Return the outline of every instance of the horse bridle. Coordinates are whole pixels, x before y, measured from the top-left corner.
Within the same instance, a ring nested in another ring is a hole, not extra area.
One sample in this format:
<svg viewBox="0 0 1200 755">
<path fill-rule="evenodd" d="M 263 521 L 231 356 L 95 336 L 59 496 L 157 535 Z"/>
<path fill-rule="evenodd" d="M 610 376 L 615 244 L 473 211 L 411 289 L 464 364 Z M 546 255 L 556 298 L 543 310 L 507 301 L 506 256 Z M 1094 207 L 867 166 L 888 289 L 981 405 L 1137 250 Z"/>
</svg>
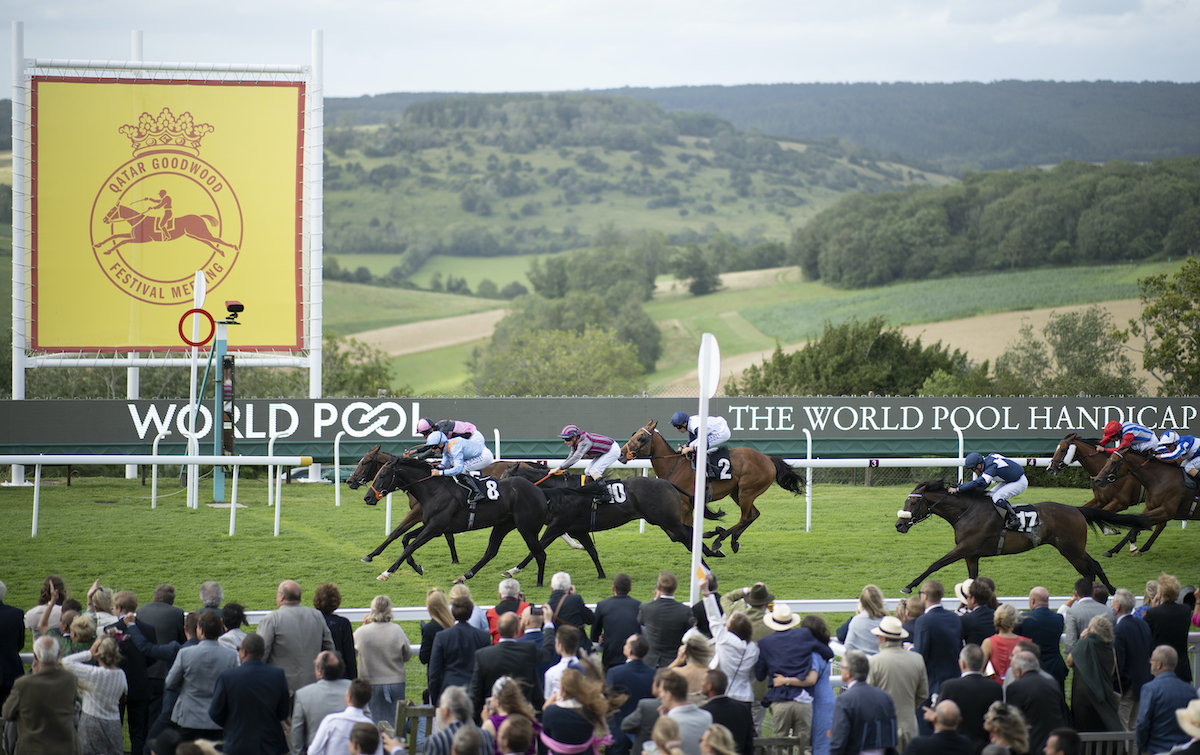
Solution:
<svg viewBox="0 0 1200 755">
<path fill-rule="evenodd" d="M 912 516 L 912 512 L 902 510 L 898 514 L 909 514 L 908 518 L 902 516 L 899 518 L 906 518 L 910 520 L 910 528 L 930 517 L 933 513 L 933 508 L 950 495 L 948 491 L 936 501 L 928 506 L 924 514 L 919 517 Z M 907 498 L 917 498 L 925 500 L 926 492 L 919 493 L 916 492 L 908 494 Z"/>
<path fill-rule="evenodd" d="M 661 459 L 678 458 L 674 466 L 669 470 L 663 479 L 669 479 L 686 457 L 680 453 L 675 453 L 666 455 L 650 455 L 643 458 L 654 459 Z M 622 449 L 627 461 L 640 457 L 634 457 L 628 446 L 633 442 L 632 438 L 623 445 Z M 646 430 L 647 437 L 644 443 L 650 442 L 650 431 Z M 646 429 L 642 427 L 639 432 Z"/>
<path fill-rule="evenodd" d="M 1111 484 L 1122 477 L 1133 474 L 1135 468 L 1129 463 L 1129 470 L 1122 474 L 1115 472 L 1110 472 L 1106 477 L 1107 483 Z M 1127 460 L 1125 455 L 1121 454 L 1119 450 L 1113 450 L 1111 454 L 1122 460 L 1123 465 Z M 1139 455 L 1135 454 L 1134 458 L 1141 459 L 1143 463 L 1138 468 L 1145 465 L 1149 458 L 1143 458 Z M 1121 468 L 1119 464 L 1118 470 Z"/>
</svg>

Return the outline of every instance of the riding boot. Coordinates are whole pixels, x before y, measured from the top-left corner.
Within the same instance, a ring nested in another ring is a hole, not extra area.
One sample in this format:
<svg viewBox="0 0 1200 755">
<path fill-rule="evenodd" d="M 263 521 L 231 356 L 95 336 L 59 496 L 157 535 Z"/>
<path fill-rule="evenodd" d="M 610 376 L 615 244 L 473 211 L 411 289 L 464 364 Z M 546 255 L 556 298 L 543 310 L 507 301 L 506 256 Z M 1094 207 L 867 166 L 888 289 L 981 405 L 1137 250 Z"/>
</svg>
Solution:
<svg viewBox="0 0 1200 755">
<path fill-rule="evenodd" d="M 1015 530 L 1019 529 L 1020 525 L 1019 519 L 1012 505 L 1006 500 L 999 503 L 1006 509 L 1005 526 L 1006 529 Z"/>
<path fill-rule="evenodd" d="M 477 503 L 485 498 L 485 494 L 480 486 L 479 481 L 475 476 L 468 474 L 461 474 L 456 476 L 458 480 L 465 482 L 468 487 L 473 491 L 468 497 L 467 504 L 473 504 Z"/>
</svg>

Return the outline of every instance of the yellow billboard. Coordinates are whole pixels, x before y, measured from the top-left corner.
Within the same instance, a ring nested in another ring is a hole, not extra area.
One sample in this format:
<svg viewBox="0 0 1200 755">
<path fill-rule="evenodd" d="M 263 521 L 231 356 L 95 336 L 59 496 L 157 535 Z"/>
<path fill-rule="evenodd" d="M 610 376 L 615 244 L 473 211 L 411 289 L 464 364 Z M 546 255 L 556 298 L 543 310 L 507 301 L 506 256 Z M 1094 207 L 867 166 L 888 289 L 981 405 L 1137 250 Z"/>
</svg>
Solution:
<svg viewBox="0 0 1200 755">
<path fill-rule="evenodd" d="M 32 89 L 32 345 L 35 350 L 115 352 L 181 350 L 179 318 L 193 306 L 196 271 L 204 271 L 207 293 L 206 311 L 222 317 L 226 299 L 244 303 L 243 324 L 230 333 L 230 349 L 301 349 L 303 333 L 301 240 L 303 85 L 299 83 L 238 83 L 110 81 L 37 77 Z"/>
</svg>

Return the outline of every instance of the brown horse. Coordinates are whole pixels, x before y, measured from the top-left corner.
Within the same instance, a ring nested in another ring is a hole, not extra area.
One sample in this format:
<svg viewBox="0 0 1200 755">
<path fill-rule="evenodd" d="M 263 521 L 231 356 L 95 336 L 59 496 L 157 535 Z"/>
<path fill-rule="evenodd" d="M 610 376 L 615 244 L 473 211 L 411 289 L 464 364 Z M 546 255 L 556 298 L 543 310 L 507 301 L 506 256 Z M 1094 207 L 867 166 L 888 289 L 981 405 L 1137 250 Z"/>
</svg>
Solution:
<svg viewBox="0 0 1200 755">
<path fill-rule="evenodd" d="M 111 248 L 103 252 L 106 256 L 127 243 L 142 243 L 170 241 L 185 237 L 200 241 L 210 247 L 220 255 L 224 256 L 223 246 L 238 252 L 238 246 L 226 242 L 210 233 L 209 225 L 217 225 L 217 218 L 211 215 L 183 215 L 174 219 L 170 230 L 156 230 L 156 218 L 123 205 L 118 204 L 104 216 L 103 222 L 111 225 L 118 222 L 126 222 L 130 224 L 130 232 L 123 234 L 115 234 L 104 240 L 92 245 L 98 250 L 111 242 L 116 241 Z"/>
<path fill-rule="evenodd" d="M 998 515 L 986 491 L 951 494 L 942 480 L 921 483 L 908 496 L 895 525 L 898 532 L 905 533 L 914 525 L 935 514 L 949 522 L 953 528 L 956 546 L 900 591 L 907 595 L 929 575 L 958 560 L 965 560 L 970 578 L 978 577 L 980 558 L 1020 553 L 1045 544 L 1053 545 L 1082 576 L 1091 579 L 1099 578 L 1111 593 L 1115 591 L 1101 567 L 1085 550 L 1088 526 L 1095 528 L 1099 522 L 1132 527 L 1147 525 L 1146 517 L 1117 514 L 1101 509 L 1076 507 L 1050 502 L 1032 504 L 1037 517 L 1029 532 L 1006 531 L 1003 527 L 1004 518 Z"/>
<path fill-rule="evenodd" d="M 424 520 L 420 502 L 410 493 L 406 493 L 410 507 L 408 512 L 403 519 L 380 545 L 361 560 L 370 563 L 398 538 L 403 537 L 402 546 L 406 547 L 420 533 L 420 528 L 411 529 Z M 377 445 L 364 455 L 351 475 L 347 478 L 346 483 L 351 490 L 356 490 L 364 484 L 370 485 L 382 467 L 398 457 L 390 453 L 381 451 L 381 446 Z M 499 477 L 511 466 L 518 462 L 501 461 L 484 468 L 481 472 L 484 476 Z M 453 532 L 444 533 L 453 564 L 459 564 Z M 585 550 L 584 546 L 576 542 L 565 534 L 562 539 L 573 549 Z M 419 574 L 423 574 L 423 568 L 410 557 L 407 563 Z M 375 495 L 367 503 L 377 502 L 382 496 Z"/>
<path fill-rule="evenodd" d="M 1136 539 L 1141 530 L 1130 530 L 1122 541 L 1104 555 L 1110 557 L 1128 542 L 1131 546 L 1131 555 L 1141 555 L 1149 552 L 1150 548 L 1170 520 L 1200 519 L 1200 507 L 1196 500 L 1196 489 L 1186 487 L 1185 473 L 1176 465 L 1128 449 L 1113 452 L 1105 465 L 1093 479 L 1094 484 L 1104 487 L 1123 478 L 1122 474 L 1134 476 L 1146 489 L 1146 519 L 1156 528 L 1143 548 L 1136 548 Z"/>
<path fill-rule="evenodd" d="M 774 482 L 795 495 L 802 492 L 804 481 L 781 458 L 769 456 L 749 447 L 730 448 L 730 462 L 727 479 L 715 479 L 710 482 L 711 500 L 716 501 L 729 495 L 740 507 L 741 515 L 738 523 L 728 529 L 718 527 L 712 549 L 715 555 L 723 555 L 720 550 L 721 541 L 729 537 L 733 552 L 738 553 L 740 535 L 761 515 L 754 503 Z M 688 458 L 674 451 L 664 437 L 656 430 L 657 422 L 652 421 L 636 431 L 622 449 L 625 460 L 649 457 L 656 476 L 669 481 L 685 491 L 694 491 L 695 473 Z M 693 508 L 692 495 L 681 492 L 684 521 L 691 521 Z"/>
<path fill-rule="evenodd" d="M 1079 438 L 1074 432 L 1064 437 L 1059 443 L 1047 469 L 1048 474 L 1054 477 L 1076 460 L 1091 478 L 1097 475 L 1109 459 L 1108 452 L 1096 450 L 1100 444 L 1099 439 Z M 1092 486 L 1093 497 L 1082 506 L 1103 508 L 1108 511 L 1119 512 L 1141 502 L 1143 487 L 1131 474 L 1120 477 L 1113 485 L 1107 487 L 1093 481 Z M 1107 526 L 1102 526 L 1102 533 L 1110 535 L 1118 533 Z"/>
</svg>

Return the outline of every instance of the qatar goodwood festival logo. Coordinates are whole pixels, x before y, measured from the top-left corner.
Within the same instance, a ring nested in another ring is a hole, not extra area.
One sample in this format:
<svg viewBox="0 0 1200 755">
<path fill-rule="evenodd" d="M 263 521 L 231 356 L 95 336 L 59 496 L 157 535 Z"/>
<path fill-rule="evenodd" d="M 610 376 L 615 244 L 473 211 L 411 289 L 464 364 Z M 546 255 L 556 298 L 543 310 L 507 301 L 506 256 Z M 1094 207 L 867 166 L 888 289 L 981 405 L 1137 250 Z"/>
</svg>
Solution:
<svg viewBox="0 0 1200 755">
<path fill-rule="evenodd" d="M 193 300 L 193 281 L 196 270 L 204 271 L 208 290 L 214 290 L 229 274 L 237 261 L 243 237 L 242 211 L 234 189 L 222 171 L 199 157 L 202 138 L 217 130 L 212 125 L 195 123 L 189 111 L 176 116 L 165 107 L 157 117 L 144 112 L 136 125 L 124 125 L 117 131 L 131 141 L 133 158 L 113 170 L 99 190 L 92 208 L 90 230 L 94 257 L 111 283 L 131 297 L 156 305 L 190 304 Z"/>
</svg>

